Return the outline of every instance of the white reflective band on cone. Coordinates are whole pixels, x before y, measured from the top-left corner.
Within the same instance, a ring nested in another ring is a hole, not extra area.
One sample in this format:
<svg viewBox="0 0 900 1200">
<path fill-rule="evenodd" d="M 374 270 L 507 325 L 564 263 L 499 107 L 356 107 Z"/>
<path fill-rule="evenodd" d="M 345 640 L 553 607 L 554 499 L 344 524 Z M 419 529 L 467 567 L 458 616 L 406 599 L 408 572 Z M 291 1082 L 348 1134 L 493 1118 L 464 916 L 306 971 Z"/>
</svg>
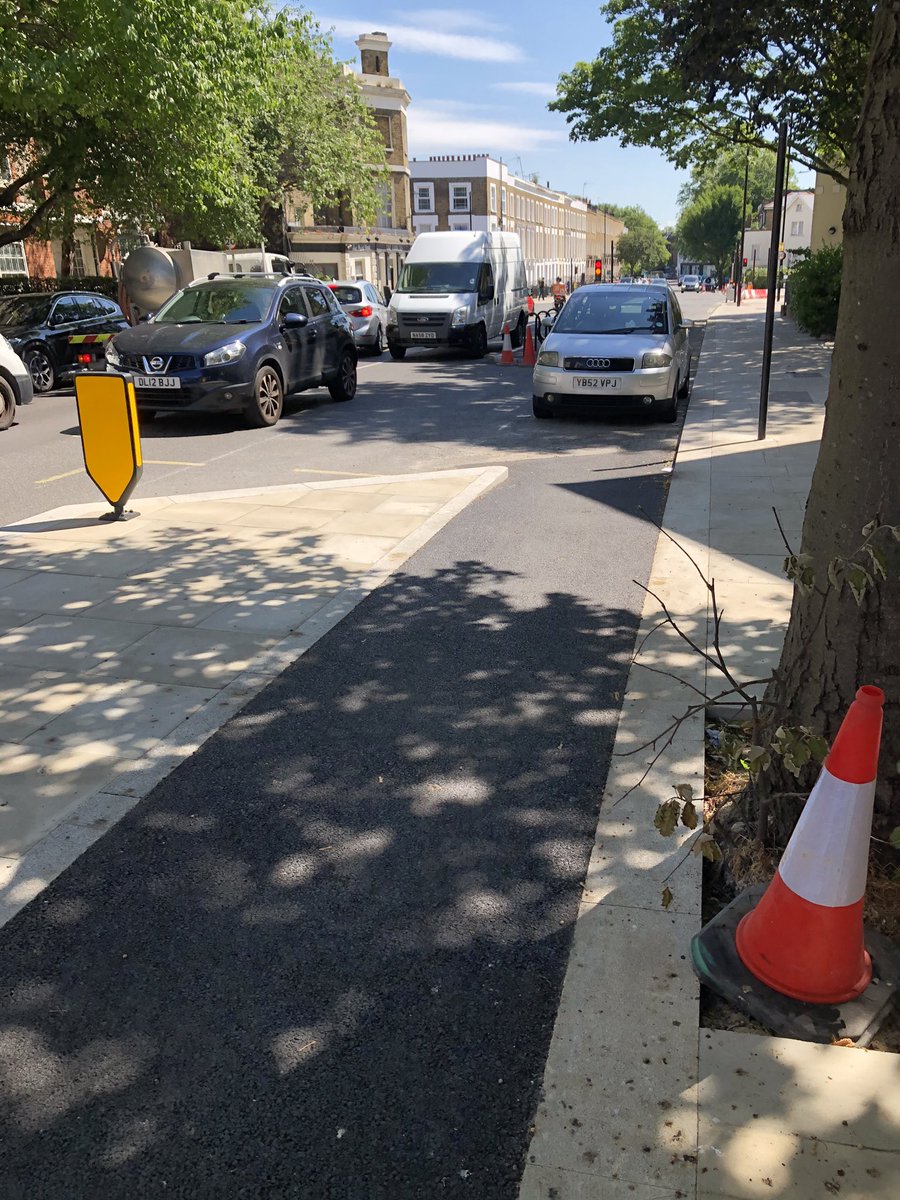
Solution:
<svg viewBox="0 0 900 1200">
<path fill-rule="evenodd" d="M 838 779 L 823 768 L 799 819 L 778 869 L 784 883 L 797 895 L 811 903 L 831 907 L 843 907 L 858 902 L 865 891 L 875 787 L 875 781 L 857 785 Z"/>
</svg>

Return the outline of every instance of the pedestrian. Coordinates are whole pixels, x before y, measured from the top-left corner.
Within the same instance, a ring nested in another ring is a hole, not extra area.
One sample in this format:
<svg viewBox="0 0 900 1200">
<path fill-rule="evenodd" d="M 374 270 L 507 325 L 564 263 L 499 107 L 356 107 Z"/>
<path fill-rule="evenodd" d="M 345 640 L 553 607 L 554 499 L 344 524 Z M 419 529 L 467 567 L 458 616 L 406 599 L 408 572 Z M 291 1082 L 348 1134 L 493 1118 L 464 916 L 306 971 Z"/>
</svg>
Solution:
<svg viewBox="0 0 900 1200">
<path fill-rule="evenodd" d="M 544 277 L 540 277 L 538 281 L 538 287 L 539 299 L 544 299 L 546 295 L 546 287 Z"/>
</svg>

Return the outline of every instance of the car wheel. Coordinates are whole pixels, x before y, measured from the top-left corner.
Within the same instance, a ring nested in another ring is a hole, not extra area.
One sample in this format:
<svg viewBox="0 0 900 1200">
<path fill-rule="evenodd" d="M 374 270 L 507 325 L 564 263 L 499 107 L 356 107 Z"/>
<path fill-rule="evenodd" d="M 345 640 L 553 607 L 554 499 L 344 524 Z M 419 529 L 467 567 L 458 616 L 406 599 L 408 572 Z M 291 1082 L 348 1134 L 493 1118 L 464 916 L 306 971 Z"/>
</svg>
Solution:
<svg viewBox="0 0 900 1200">
<path fill-rule="evenodd" d="M 658 420 L 667 423 L 672 423 L 676 421 L 679 390 L 679 385 L 677 379 L 672 396 L 666 400 L 657 402 L 654 406 L 654 414 Z"/>
<path fill-rule="evenodd" d="M 552 417 L 553 413 L 550 407 L 539 397 L 533 395 L 532 407 L 534 417 L 540 419 L 548 419 Z"/>
<path fill-rule="evenodd" d="M 16 412 L 16 399 L 14 390 L 8 381 L 0 375 L 0 431 L 8 429 L 13 423 Z"/>
<path fill-rule="evenodd" d="M 479 359 L 483 358 L 487 352 L 488 348 L 488 342 L 485 325 L 481 322 L 476 328 L 474 337 L 471 345 L 470 354 L 472 358 Z"/>
<path fill-rule="evenodd" d="M 399 345 L 393 345 L 389 343 L 389 352 L 392 359 L 399 362 L 405 358 L 407 351 L 407 347 Z"/>
<path fill-rule="evenodd" d="M 272 366 L 263 366 L 257 373 L 255 381 L 253 398 L 245 411 L 247 422 L 251 427 L 259 428 L 272 426 L 278 421 L 283 409 L 283 388 L 279 375 Z"/>
<path fill-rule="evenodd" d="M 32 377 L 34 390 L 39 393 L 44 393 L 52 390 L 56 382 L 56 374 L 52 362 L 47 354 L 42 349 L 32 349 L 25 355 L 25 362 Z"/>
<path fill-rule="evenodd" d="M 376 337 L 371 352 L 374 357 L 382 356 L 385 346 L 383 331 L 381 325 L 379 324 L 376 330 Z"/>
<path fill-rule="evenodd" d="M 333 381 L 328 384 L 328 389 L 332 398 L 337 401 L 349 401 L 355 396 L 357 389 L 357 364 L 353 354 L 345 353 L 341 358 L 337 374 Z"/>
</svg>

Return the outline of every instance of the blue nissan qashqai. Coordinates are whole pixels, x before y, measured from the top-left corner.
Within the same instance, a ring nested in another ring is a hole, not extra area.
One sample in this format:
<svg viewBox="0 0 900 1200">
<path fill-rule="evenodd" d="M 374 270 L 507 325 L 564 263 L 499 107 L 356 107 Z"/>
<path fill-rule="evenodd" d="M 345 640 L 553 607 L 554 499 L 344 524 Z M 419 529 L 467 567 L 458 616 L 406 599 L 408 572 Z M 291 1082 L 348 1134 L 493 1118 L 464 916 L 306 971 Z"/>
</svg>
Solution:
<svg viewBox="0 0 900 1200">
<path fill-rule="evenodd" d="M 310 276 L 253 274 L 215 276 L 193 283 L 176 293 L 146 322 L 118 333 L 105 349 L 108 370 L 133 374 L 139 413 L 149 417 L 157 412 L 242 412 L 250 426 L 273 426 L 281 416 L 285 396 L 324 385 L 335 400 L 352 400 L 357 388 L 357 355 L 350 321 L 327 286 Z"/>
</svg>

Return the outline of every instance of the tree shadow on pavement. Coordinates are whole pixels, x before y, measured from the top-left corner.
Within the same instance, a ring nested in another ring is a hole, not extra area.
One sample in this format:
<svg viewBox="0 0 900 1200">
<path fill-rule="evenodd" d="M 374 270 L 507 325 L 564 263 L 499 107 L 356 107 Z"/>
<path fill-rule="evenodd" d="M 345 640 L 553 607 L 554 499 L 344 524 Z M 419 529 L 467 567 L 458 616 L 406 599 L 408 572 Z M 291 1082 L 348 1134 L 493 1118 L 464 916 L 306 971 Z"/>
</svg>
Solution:
<svg viewBox="0 0 900 1200">
<path fill-rule="evenodd" d="M 634 612 L 590 606 L 560 592 L 529 608 L 505 594 L 516 580 L 471 561 L 426 576 L 398 578 L 367 601 L 262 693 L 0 933 L 5 969 L 0 1058 L 6 1194 L 49 1197 L 226 1196 L 386 1198 L 515 1195 L 588 858 L 636 620 Z"/>
</svg>

